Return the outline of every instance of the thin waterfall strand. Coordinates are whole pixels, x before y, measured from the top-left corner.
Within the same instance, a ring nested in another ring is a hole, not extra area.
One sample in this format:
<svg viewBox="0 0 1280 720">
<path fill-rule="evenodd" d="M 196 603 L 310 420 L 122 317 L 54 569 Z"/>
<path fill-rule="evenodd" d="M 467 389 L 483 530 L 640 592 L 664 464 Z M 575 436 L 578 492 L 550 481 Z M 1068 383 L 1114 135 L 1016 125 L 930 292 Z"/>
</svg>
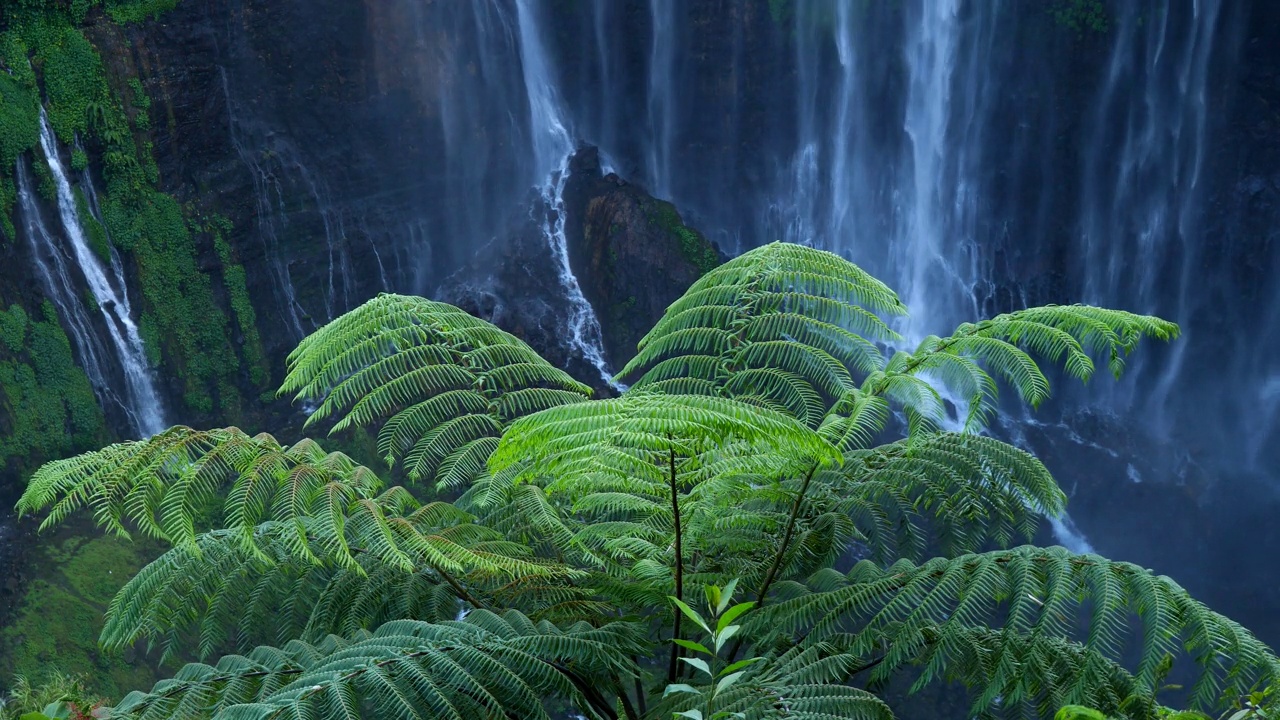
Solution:
<svg viewBox="0 0 1280 720">
<path fill-rule="evenodd" d="M 568 344 L 594 366 L 604 381 L 617 389 L 604 357 L 602 332 L 595 311 L 584 295 L 570 264 L 565 230 L 566 218 L 563 193 L 568 177 L 568 164 L 574 148 L 568 127 L 549 67 L 531 0 L 518 0 L 517 7 L 523 75 L 528 98 L 535 169 L 545 179 L 540 187 L 544 213 L 539 226 L 556 262 L 557 275 L 571 308 L 567 320 Z"/>
<path fill-rule="evenodd" d="M 158 433 L 166 427 L 161 400 L 154 383 L 141 336 L 133 319 L 122 269 L 115 262 L 109 269 L 90 247 L 79 218 L 74 194 L 59 155 L 57 141 L 42 109 L 41 114 L 40 141 L 56 190 L 57 204 L 63 232 L 70 246 L 71 256 L 83 276 L 103 318 L 110 343 L 121 367 L 125 383 L 124 406 L 136 431 L 146 438 Z M 66 277 L 66 267 L 58 263 L 63 282 L 50 284 L 50 290 L 65 292 L 75 285 Z M 80 297 L 64 297 L 60 305 L 67 311 Z M 115 284 L 107 274 L 113 270 Z"/>
</svg>

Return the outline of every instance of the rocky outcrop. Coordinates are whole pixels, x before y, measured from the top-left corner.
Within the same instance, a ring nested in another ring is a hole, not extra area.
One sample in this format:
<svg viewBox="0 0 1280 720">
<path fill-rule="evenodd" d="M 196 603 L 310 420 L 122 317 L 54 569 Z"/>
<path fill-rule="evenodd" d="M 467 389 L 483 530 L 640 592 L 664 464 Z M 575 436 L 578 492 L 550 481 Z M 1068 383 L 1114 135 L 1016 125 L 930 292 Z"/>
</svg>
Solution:
<svg viewBox="0 0 1280 720">
<path fill-rule="evenodd" d="M 686 224 L 672 203 L 652 197 L 643 188 L 624 180 L 614 173 L 604 174 L 596 147 L 585 148 L 576 153 L 570 163 L 570 176 L 565 189 L 565 203 L 568 213 L 566 231 L 571 263 L 585 296 L 595 308 L 603 329 L 607 358 L 619 368 L 635 354 L 637 343 L 662 314 L 698 277 L 727 258 L 702 233 Z"/>
<path fill-rule="evenodd" d="M 596 147 L 585 147 L 573 155 L 564 191 L 565 229 L 571 265 L 583 293 L 592 306 L 602 329 L 606 362 L 615 371 L 634 355 L 636 343 L 663 313 L 701 274 L 725 258 L 701 233 L 685 224 L 674 206 L 611 173 L 603 174 Z M 538 217 L 546 209 L 543 198 L 533 192 L 528 202 L 529 212 L 513 219 L 510 230 L 479 248 L 467 264 L 439 287 L 432 296 L 457 305 L 521 337 L 546 358 L 607 395 L 612 392 L 596 370 L 565 339 L 571 307 Z"/>
</svg>

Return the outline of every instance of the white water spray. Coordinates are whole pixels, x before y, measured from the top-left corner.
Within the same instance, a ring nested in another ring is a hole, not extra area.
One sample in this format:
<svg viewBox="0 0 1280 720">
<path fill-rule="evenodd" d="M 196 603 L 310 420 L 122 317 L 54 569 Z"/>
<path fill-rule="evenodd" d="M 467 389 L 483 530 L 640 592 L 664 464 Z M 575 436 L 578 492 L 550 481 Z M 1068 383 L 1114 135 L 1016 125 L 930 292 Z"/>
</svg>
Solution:
<svg viewBox="0 0 1280 720">
<path fill-rule="evenodd" d="M 82 361 L 95 386 L 110 399 L 120 403 L 138 435 L 149 438 L 166 427 L 161 400 L 154 383 L 141 336 L 132 316 L 122 265 L 112 251 L 110 266 L 91 249 L 78 214 L 76 199 L 58 152 L 57 140 L 42 109 L 40 119 L 40 142 L 54 185 L 62 231 L 69 245 L 69 253 L 56 245 L 52 233 L 32 225 L 41 221 L 28 187 L 24 188 L 24 204 L 27 208 L 28 242 L 33 243 L 33 256 L 47 293 L 58 307 L 81 352 Z M 85 300 L 65 260 L 69 257 L 82 275 L 102 317 L 112 349 L 120 365 L 125 384 L 123 398 L 103 389 L 110 387 L 83 305 Z"/>
<path fill-rule="evenodd" d="M 602 333 L 595 311 L 584 295 L 571 267 L 565 230 L 566 218 L 563 193 L 568 177 L 568 164 L 574 148 L 560 100 L 557 94 L 531 0 L 516 0 L 523 73 L 530 111 L 532 141 L 536 171 L 543 179 L 540 190 L 544 213 L 539 219 L 542 232 L 555 261 L 558 278 L 571 307 L 567 320 L 568 344 L 594 366 L 604 381 L 617 389 L 604 357 Z"/>
</svg>

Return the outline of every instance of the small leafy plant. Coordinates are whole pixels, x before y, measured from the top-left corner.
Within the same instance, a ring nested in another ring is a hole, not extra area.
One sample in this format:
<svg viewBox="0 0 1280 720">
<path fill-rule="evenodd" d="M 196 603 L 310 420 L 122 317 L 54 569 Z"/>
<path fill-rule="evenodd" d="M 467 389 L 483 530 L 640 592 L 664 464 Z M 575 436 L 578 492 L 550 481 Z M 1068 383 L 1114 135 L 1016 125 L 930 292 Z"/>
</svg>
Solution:
<svg viewBox="0 0 1280 720">
<path fill-rule="evenodd" d="M 710 637 L 710 647 L 694 641 L 678 638 L 672 640 L 675 646 L 707 657 L 684 657 L 675 652 L 676 658 L 706 678 L 705 682 L 697 686 L 685 683 L 671 683 L 665 688 L 664 699 L 673 695 L 692 694 L 700 697 L 702 707 L 673 712 L 675 717 L 685 717 L 694 720 L 720 720 L 746 717 L 745 713 L 726 710 L 715 711 L 714 706 L 718 697 L 731 688 L 747 673 L 749 667 L 764 658 L 755 657 L 732 661 L 732 650 L 727 660 L 720 657 L 725 644 L 742 630 L 742 625 L 733 624 L 735 620 L 752 609 L 756 604 L 751 601 L 730 605 L 737 583 L 736 577 L 723 588 L 712 585 L 705 588 L 710 620 L 705 619 L 687 604 L 674 596 L 669 598 L 683 614 Z"/>
</svg>

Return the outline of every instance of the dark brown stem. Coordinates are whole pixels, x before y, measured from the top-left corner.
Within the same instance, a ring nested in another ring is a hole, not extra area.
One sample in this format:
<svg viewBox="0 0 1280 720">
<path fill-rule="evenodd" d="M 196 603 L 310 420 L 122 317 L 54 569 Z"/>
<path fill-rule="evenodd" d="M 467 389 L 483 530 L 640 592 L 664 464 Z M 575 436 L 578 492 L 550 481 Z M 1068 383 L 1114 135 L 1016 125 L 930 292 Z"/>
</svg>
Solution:
<svg viewBox="0 0 1280 720">
<path fill-rule="evenodd" d="M 618 695 L 623 707 L 623 714 L 631 720 L 640 720 L 642 716 L 636 709 L 627 692 L 619 684 L 619 691 Z"/>
<path fill-rule="evenodd" d="M 549 663 L 565 675 L 575 686 L 593 709 L 601 716 L 611 720 L 618 720 L 617 714 L 613 707 L 592 683 L 567 667 L 559 663 Z"/>
<path fill-rule="evenodd" d="M 639 715 L 636 717 L 642 717 L 647 714 L 647 707 L 646 696 L 641 675 L 639 673 L 634 679 L 634 688 L 636 696 L 636 702 L 639 708 Z M 640 665 L 639 658 L 633 655 L 632 658 L 638 668 Z"/>
<path fill-rule="evenodd" d="M 669 455 L 670 486 L 673 512 L 675 564 L 674 568 L 675 596 L 683 602 L 683 595 L 682 540 L 678 490 L 674 448 L 670 448 Z M 677 676 L 677 667 L 680 647 L 673 642 L 670 657 L 668 671 L 668 683 L 674 683 Z M 676 607 L 674 613 L 673 640 L 680 638 L 683 613 Z"/>
<path fill-rule="evenodd" d="M 816 462 L 806 475 L 794 501 L 785 530 L 784 535 L 772 564 L 756 593 L 756 603 L 747 614 L 761 607 L 765 602 L 767 593 L 781 568 L 788 550 L 797 522 L 802 503 L 812 479 L 818 468 Z M 732 663 L 740 650 L 744 639 L 740 635 L 730 650 L 728 662 Z"/>
<path fill-rule="evenodd" d="M 442 569 L 434 565 L 427 563 L 430 568 L 453 589 L 456 595 L 461 599 L 478 609 L 492 610 L 493 609 L 473 596 L 454 578 Z M 372 554 L 369 550 L 358 547 L 349 547 L 350 552 L 354 554 Z"/>
<path fill-rule="evenodd" d="M 491 610 L 488 606 L 470 594 L 463 586 L 447 573 L 438 567 L 431 566 L 434 571 L 452 588 L 459 598 L 475 607 L 473 608 Z"/>
</svg>

